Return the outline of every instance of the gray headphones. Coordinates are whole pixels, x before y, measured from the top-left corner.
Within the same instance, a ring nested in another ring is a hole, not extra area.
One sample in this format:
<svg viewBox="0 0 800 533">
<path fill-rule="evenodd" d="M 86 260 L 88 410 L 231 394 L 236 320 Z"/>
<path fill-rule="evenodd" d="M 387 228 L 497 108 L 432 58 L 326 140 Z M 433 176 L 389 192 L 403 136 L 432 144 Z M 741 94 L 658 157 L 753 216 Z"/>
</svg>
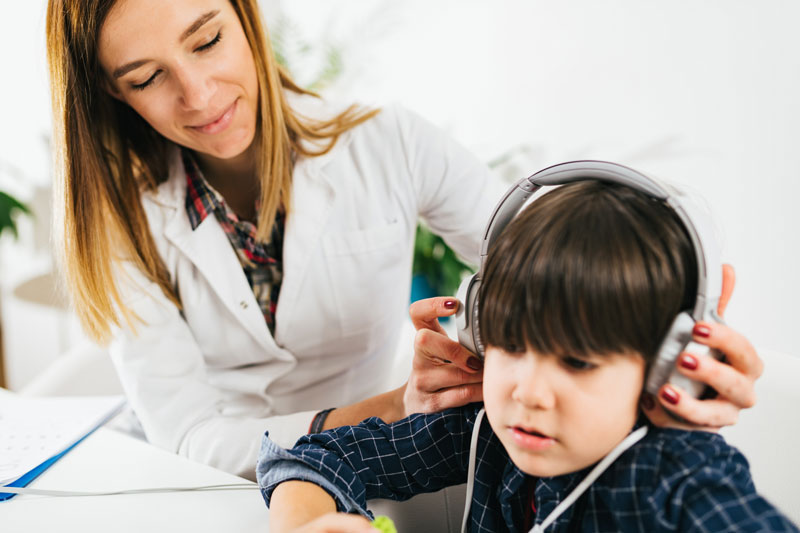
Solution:
<svg viewBox="0 0 800 533">
<path fill-rule="evenodd" d="M 705 346 L 692 342 L 692 331 L 696 321 L 723 322 L 716 312 L 721 292 L 722 272 L 717 243 L 713 233 L 713 227 L 708 216 L 683 193 L 655 179 L 630 168 L 610 162 L 585 160 L 562 163 L 546 168 L 518 182 L 508 190 L 494 210 L 484 232 L 480 254 L 480 267 L 479 272 L 463 280 L 456 295 L 461 304 L 456 315 L 456 324 L 459 342 L 483 359 L 484 349 L 480 335 L 478 320 L 479 305 L 478 298 L 488 250 L 503 230 L 533 194 L 544 186 L 556 186 L 582 180 L 600 180 L 627 186 L 664 202 L 675 212 L 688 232 L 697 260 L 697 295 L 692 312 L 682 312 L 674 320 L 659 349 L 657 357 L 646 380 L 645 391 L 655 394 L 666 381 L 676 385 L 695 397 L 701 396 L 706 386 L 681 375 L 675 367 L 675 359 L 692 343 L 690 350 L 698 355 L 710 353 L 719 359 L 721 355 Z"/>
</svg>

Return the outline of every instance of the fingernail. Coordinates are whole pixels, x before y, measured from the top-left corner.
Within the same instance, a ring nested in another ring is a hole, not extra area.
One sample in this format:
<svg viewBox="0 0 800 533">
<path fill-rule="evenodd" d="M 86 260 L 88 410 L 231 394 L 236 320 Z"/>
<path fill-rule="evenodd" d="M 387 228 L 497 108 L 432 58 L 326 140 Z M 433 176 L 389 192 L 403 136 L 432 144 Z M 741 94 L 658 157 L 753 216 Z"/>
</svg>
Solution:
<svg viewBox="0 0 800 533">
<path fill-rule="evenodd" d="M 468 367 L 474 370 L 478 370 L 482 368 L 483 364 L 480 360 L 474 357 L 470 357 L 467 361 L 466 363 Z"/>
<path fill-rule="evenodd" d="M 677 405 L 680 398 L 677 392 L 671 387 L 667 386 L 662 389 L 660 393 L 661 398 L 668 403 L 673 405 Z"/>
<path fill-rule="evenodd" d="M 680 366 L 686 369 L 691 370 L 696 370 L 698 367 L 698 360 L 693 356 L 689 354 L 685 354 L 680 357 L 679 362 Z"/>
<path fill-rule="evenodd" d="M 693 329 L 693 335 L 703 338 L 709 338 L 711 334 L 711 329 L 707 326 L 700 324 L 696 324 Z"/>
<path fill-rule="evenodd" d="M 459 303 L 455 300 L 448 300 L 443 303 L 445 308 L 451 310 L 456 308 L 458 304 Z"/>
<path fill-rule="evenodd" d="M 643 409 L 649 411 L 655 407 L 655 401 L 651 394 L 644 394 L 641 399 L 641 405 Z"/>
</svg>

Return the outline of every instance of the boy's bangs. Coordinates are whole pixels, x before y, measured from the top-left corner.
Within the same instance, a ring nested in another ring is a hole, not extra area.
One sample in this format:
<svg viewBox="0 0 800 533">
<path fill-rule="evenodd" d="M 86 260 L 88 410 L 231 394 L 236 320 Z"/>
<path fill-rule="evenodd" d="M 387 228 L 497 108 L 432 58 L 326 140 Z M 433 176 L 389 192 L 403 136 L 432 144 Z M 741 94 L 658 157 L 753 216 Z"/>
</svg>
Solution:
<svg viewBox="0 0 800 533">
<path fill-rule="evenodd" d="M 696 283 L 693 253 L 688 246 L 688 237 L 674 213 L 661 203 L 631 189 L 601 182 L 581 182 L 561 187 L 537 200 L 508 226 L 489 255 L 481 291 L 480 330 L 485 344 L 512 350 L 530 348 L 540 353 L 582 356 L 633 351 L 640 353 L 649 361 L 654 355 L 673 318 L 681 310 L 692 306 Z"/>
</svg>

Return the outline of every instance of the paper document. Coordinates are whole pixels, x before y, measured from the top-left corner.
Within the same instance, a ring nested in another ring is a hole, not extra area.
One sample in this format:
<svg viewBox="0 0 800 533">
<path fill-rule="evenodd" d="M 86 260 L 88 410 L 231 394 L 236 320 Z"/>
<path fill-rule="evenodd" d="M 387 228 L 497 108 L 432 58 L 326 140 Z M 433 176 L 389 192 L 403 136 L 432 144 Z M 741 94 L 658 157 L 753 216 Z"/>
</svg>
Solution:
<svg viewBox="0 0 800 533">
<path fill-rule="evenodd" d="M 118 413 L 125 404 L 125 396 L 79 397 L 24 397 L 2 390 L 0 396 L 0 494 L 5 485 L 22 486 L 31 480 L 63 453 Z"/>
</svg>

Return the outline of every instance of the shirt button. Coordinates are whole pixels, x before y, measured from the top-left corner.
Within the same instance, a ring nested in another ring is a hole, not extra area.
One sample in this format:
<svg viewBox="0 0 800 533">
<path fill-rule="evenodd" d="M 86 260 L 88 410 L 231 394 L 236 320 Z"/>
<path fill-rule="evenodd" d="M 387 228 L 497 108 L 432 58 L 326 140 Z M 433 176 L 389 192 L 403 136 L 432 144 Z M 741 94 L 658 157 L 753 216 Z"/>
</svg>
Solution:
<svg viewBox="0 0 800 533">
<path fill-rule="evenodd" d="M 242 309 L 247 309 L 248 307 L 248 305 L 246 301 L 242 300 L 239 304 Z"/>
</svg>

